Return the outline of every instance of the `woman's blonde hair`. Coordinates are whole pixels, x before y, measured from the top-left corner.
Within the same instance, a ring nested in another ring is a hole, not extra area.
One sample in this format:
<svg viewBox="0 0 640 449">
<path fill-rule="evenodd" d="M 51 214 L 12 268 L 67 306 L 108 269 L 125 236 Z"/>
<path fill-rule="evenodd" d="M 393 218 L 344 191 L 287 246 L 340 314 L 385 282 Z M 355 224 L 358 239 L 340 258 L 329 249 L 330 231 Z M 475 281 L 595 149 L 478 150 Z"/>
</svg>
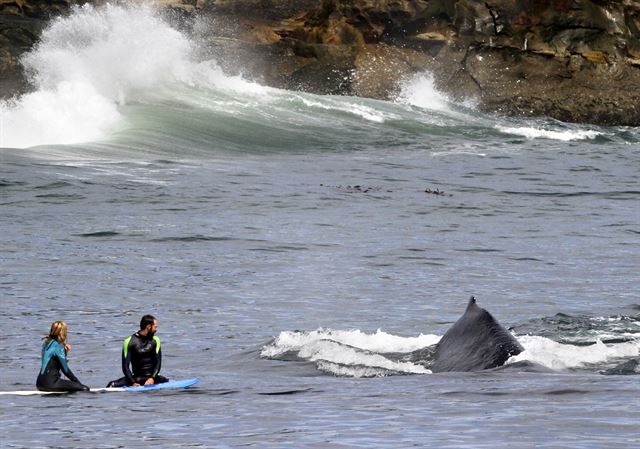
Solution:
<svg viewBox="0 0 640 449">
<path fill-rule="evenodd" d="M 44 339 L 51 340 L 55 340 L 61 343 L 65 343 L 67 336 L 67 324 L 63 321 L 56 321 L 51 324 L 51 328 L 49 334 Z"/>
</svg>

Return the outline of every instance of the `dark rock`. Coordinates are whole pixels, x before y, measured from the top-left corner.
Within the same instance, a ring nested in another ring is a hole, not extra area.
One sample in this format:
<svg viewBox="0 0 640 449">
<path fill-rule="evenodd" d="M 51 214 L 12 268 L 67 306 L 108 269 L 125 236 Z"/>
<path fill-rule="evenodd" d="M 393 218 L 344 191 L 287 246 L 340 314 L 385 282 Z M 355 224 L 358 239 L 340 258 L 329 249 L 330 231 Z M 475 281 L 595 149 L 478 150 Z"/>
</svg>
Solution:
<svg viewBox="0 0 640 449">
<path fill-rule="evenodd" d="M 347 193 L 362 193 L 379 192 L 383 191 L 383 188 L 379 186 L 346 185 L 346 186 L 339 185 L 335 186 L 320 184 L 321 187 L 329 187 L 336 190 Z M 391 193 L 391 190 L 386 190 L 387 193 Z"/>
<path fill-rule="evenodd" d="M 452 195 L 440 190 L 439 188 L 434 189 L 428 188 L 427 187 L 424 191 L 424 193 L 425 193 L 437 196 L 452 196 Z"/>
</svg>

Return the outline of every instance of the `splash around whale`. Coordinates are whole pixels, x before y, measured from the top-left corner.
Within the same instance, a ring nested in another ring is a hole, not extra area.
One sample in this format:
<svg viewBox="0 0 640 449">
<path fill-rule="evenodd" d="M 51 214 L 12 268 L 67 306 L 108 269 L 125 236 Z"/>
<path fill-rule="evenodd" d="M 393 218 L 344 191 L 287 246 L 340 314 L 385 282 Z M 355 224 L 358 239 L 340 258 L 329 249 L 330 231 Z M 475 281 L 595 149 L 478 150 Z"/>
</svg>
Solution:
<svg viewBox="0 0 640 449">
<path fill-rule="evenodd" d="M 277 360 L 314 362 L 318 370 L 339 376 L 360 377 L 378 377 L 399 374 L 422 374 L 457 371 L 464 372 L 477 371 L 501 367 L 512 357 L 521 353 L 525 350 L 512 334 L 498 323 L 490 313 L 476 304 L 476 300 L 472 296 L 464 313 L 442 337 L 431 334 L 408 338 L 388 334 L 379 330 L 374 334 L 367 334 L 360 331 L 337 331 L 329 329 L 321 329 L 311 332 L 283 332 L 261 350 L 261 356 Z"/>
</svg>

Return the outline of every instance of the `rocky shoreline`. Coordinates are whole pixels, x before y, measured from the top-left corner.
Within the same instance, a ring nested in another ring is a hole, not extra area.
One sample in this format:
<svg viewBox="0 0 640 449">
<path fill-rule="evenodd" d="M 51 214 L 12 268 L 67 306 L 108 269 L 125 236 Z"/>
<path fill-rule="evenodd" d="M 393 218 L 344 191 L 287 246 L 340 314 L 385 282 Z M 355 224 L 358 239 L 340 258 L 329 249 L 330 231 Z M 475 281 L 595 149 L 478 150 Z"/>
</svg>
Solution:
<svg viewBox="0 0 640 449">
<path fill-rule="evenodd" d="M 471 100 L 482 110 L 510 115 L 547 116 L 569 122 L 640 126 L 640 1 L 500 0 L 488 2 L 471 0 L 450 1 L 436 0 L 166 0 L 160 2 L 173 19 L 203 43 L 204 57 L 213 57 L 230 73 L 241 73 L 272 86 L 320 93 L 362 96 L 385 99 L 396 96 L 400 81 L 416 73 L 431 72 L 438 89 L 456 100 Z M 68 13 L 72 6 L 84 2 L 71 0 L 57 0 L 45 3 L 27 0 L 0 0 L 0 95 L 7 97 L 28 88 L 19 64 L 19 55 L 32 48 L 50 17 Z"/>
</svg>

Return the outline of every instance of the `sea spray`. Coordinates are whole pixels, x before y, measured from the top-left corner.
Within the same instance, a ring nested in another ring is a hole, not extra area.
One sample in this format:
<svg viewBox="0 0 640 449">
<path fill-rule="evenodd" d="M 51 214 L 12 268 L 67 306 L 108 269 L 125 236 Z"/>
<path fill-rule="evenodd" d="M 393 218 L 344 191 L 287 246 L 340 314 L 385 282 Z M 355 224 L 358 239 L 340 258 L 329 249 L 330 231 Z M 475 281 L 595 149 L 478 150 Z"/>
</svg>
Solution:
<svg viewBox="0 0 640 449">
<path fill-rule="evenodd" d="M 584 368 L 590 365 L 602 365 L 617 360 L 640 355 L 640 341 L 635 341 L 613 344 L 604 344 L 601 340 L 596 340 L 595 344 L 586 346 L 579 346 L 567 344 L 562 344 L 547 338 L 539 336 L 522 336 L 517 339 L 525 347 L 525 351 L 511 358 L 508 363 L 525 360 L 541 364 L 552 369 L 563 370 L 577 368 Z"/>
<path fill-rule="evenodd" d="M 298 350 L 302 347 L 318 340 L 328 340 L 373 352 L 384 353 L 398 352 L 403 353 L 420 349 L 438 342 L 441 337 L 433 335 L 421 335 L 414 337 L 403 337 L 390 334 L 381 330 L 371 334 L 357 330 L 342 330 L 319 329 L 310 332 L 282 331 L 272 344 L 265 346 L 262 351 L 262 355 L 266 357 L 272 357 L 287 351 Z"/>
<path fill-rule="evenodd" d="M 88 84 L 99 94 L 111 101 L 123 103 L 131 93 L 138 89 L 149 89 L 169 81 L 185 79 L 188 75 L 192 51 L 191 45 L 186 37 L 163 21 L 150 6 L 118 6 L 108 5 L 99 9 L 85 4 L 68 17 L 55 20 L 44 33 L 37 47 L 23 58 L 23 64 L 32 77 L 36 86 L 41 89 L 54 89 L 61 83 Z"/>
<path fill-rule="evenodd" d="M 115 104 L 97 93 L 90 85 L 62 82 L 52 90 L 44 89 L 22 96 L 19 100 L 0 103 L 6 131 L 3 133 L 2 146 L 23 148 L 47 143 L 54 144 L 79 142 L 97 139 L 120 123 L 121 117 Z"/>
<path fill-rule="evenodd" d="M 602 132 L 583 128 L 579 129 L 567 129 L 561 130 L 555 129 L 548 129 L 544 126 L 533 127 L 531 126 L 513 127 L 497 125 L 496 129 L 502 133 L 522 136 L 528 139 L 535 139 L 540 138 L 564 141 L 584 140 L 593 139 L 602 134 Z"/>
<path fill-rule="evenodd" d="M 416 107 L 438 113 L 445 113 L 447 118 L 457 118 L 461 124 L 468 124 L 472 123 L 487 128 L 492 128 L 502 133 L 521 136 L 530 139 L 542 138 L 561 141 L 592 140 L 604 133 L 590 127 L 567 124 L 544 118 L 537 119 L 533 118 L 527 119 L 524 125 L 520 125 L 517 119 L 512 119 L 488 115 L 478 114 L 473 99 L 468 99 L 460 103 L 453 101 L 437 89 L 433 75 L 428 72 L 420 72 L 400 82 L 400 91 L 395 100 L 398 103 Z M 451 121 L 442 121 L 437 122 L 449 126 Z"/>
<path fill-rule="evenodd" d="M 379 330 L 375 333 L 370 334 L 357 330 L 346 331 L 325 329 L 320 329 L 310 332 L 294 332 L 284 331 L 272 342 L 261 349 L 261 357 L 277 359 L 293 352 L 298 359 L 316 363 L 317 368 L 321 371 L 338 376 L 359 377 L 380 377 L 395 374 L 426 374 L 431 372 L 424 366 L 407 361 L 393 359 L 385 355 L 389 353 L 407 353 L 436 343 L 440 337 L 433 335 L 421 335 L 414 337 L 395 336 Z"/>
<path fill-rule="evenodd" d="M 130 6 L 110 5 L 95 7 L 88 4 L 74 9 L 71 15 L 55 19 L 43 33 L 40 41 L 34 49 L 23 57 L 22 62 L 35 91 L 0 105 L 5 130 L 2 145 L 9 147 L 27 147 L 42 144 L 67 144 L 101 139 L 117 128 L 125 125 L 119 106 L 144 98 L 144 94 L 176 84 L 197 85 L 201 83 L 210 84 L 226 80 L 214 62 L 199 63 L 194 60 L 194 48 L 187 37 L 167 24 L 152 7 L 143 5 Z"/>
<path fill-rule="evenodd" d="M 396 98 L 397 102 L 426 109 L 441 111 L 446 111 L 450 110 L 448 98 L 436 89 L 433 75 L 427 72 L 423 72 L 414 75 L 403 81 L 400 87 L 400 91 Z"/>
</svg>

